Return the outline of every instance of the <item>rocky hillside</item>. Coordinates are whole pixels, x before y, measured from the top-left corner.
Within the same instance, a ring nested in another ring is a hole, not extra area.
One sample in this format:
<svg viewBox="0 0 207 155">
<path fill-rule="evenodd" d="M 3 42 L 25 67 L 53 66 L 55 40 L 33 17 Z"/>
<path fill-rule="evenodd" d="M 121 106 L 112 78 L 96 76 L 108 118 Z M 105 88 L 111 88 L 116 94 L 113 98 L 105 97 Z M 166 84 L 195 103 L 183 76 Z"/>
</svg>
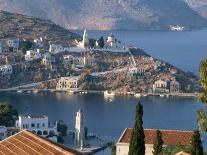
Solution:
<svg viewBox="0 0 207 155">
<path fill-rule="evenodd" d="M 10 13 L 4 11 L 0 11 L 0 39 L 5 38 L 14 38 L 12 37 L 23 39 L 23 38 L 27 39 L 31 39 L 43 37 L 45 40 L 50 41 L 60 42 L 64 44 L 65 44 L 70 41 L 73 41 L 75 37 L 76 38 L 79 36 L 55 24 L 48 20 L 38 19 L 40 18 L 31 17 L 23 15 Z"/>
<path fill-rule="evenodd" d="M 184 26 L 188 29 L 198 29 L 207 26 L 207 21 L 196 12 L 191 9 L 186 3 L 180 0 L 99 0 L 97 1 L 91 0 L 33 0 L 0 0 L 0 9 L 11 12 L 19 13 L 32 16 L 39 17 L 50 20 L 57 24 L 67 28 L 73 28 L 77 29 L 86 27 L 90 29 L 128 29 L 151 30 L 168 30 L 171 25 L 180 25 Z"/>
<path fill-rule="evenodd" d="M 207 18 L 207 1 L 205 0 L 185 0 L 183 1 L 187 2 L 190 7 L 197 12 L 202 16 L 205 18 Z"/>
</svg>

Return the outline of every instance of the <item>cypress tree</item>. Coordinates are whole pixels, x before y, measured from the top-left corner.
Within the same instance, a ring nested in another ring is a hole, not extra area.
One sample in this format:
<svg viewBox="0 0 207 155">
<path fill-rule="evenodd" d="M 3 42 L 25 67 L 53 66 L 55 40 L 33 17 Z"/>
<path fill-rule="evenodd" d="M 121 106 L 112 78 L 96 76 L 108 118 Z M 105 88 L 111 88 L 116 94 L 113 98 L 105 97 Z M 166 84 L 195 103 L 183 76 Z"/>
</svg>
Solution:
<svg viewBox="0 0 207 155">
<path fill-rule="evenodd" d="M 203 155 L 203 148 L 201 140 L 199 131 L 197 129 L 196 132 L 195 130 L 191 140 L 191 154 L 194 155 Z"/>
<path fill-rule="evenodd" d="M 142 125 L 143 123 L 142 119 L 143 113 L 143 108 L 141 104 L 142 103 L 138 103 L 136 107 L 136 115 L 134 128 L 133 128 L 131 137 L 130 142 L 129 151 L 128 155 L 144 155 L 145 153 L 145 142 L 144 138 L 145 140 L 144 130 Z"/>
<path fill-rule="evenodd" d="M 159 129 L 158 131 L 157 129 L 156 134 L 156 135 L 153 147 L 153 155 L 158 155 L 162 152 L 163 148 L 164 141 L 162 139 L 162 134 Z"/>
</svg>

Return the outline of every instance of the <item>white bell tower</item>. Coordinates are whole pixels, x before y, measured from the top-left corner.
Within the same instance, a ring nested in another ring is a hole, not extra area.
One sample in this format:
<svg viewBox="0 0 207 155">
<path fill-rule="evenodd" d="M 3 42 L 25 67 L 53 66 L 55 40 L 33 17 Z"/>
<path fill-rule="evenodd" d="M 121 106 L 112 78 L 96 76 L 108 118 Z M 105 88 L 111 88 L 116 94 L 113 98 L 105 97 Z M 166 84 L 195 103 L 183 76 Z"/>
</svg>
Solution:
<svg viewBox="0 0 207 155">
<path fill-rule="evenodd" d="M 81 110 L 80 108 L 76 115 L 76 119 L 75 130 L 75 145 L 79 147 L 83 147 L 85 144 L 85 126 L 84 121 L 82 108 Z"/>
<path fill-rule="evenodd" d="M 82 43 L 83 48 L 88 48 L 89 43 L 88 34 L 87 30 L 85 28 L 84 31 Z"/>
</svg>

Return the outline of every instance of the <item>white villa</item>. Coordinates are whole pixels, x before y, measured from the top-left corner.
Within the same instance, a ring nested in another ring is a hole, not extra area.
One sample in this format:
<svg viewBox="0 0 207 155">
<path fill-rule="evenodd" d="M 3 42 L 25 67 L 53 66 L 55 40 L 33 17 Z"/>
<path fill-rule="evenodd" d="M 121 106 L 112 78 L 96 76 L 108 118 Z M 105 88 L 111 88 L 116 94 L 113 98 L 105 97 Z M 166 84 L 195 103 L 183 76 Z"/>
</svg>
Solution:
<svg viewBox="0 0 207 155">
<path fill-rule="evenodd" d="M 191 141 L 191 138 L 193 134 L 193 131 L 188 131 L 170 130 L 161 130 L 162 136 L 164 143 L 163 147 L 167 149 L 168 152 L 172 152 L 172 151 L 177 144 L 179 143 L 184 146 L 189 145 Z M 130 128 L 126 128 L 119 139 L 116 145 L 116 155 L 128 155 L 130 142 L 132 131 L 134 129 Z M 153 147 L 154 141 L 156 137 L 156 130 L 154 129 L 146 129 L 144 130 L 145 138 L 145 155 L 153 155 L 152 150 L 153 152 Z"/>
<path fill-rule="evenodd" d="M 72 77 L 61 77 L 56 86 L 56 89 L 59 90 L 77 90 L 79 87 L 80 83 L 79 78 L 74 77 L 70 78 Z"/>
<path fill-rule="evenodd" d="M 160 79 L 160 80 L 155 81 L 153 85 L 153 92 L 156 93 L 169 93 L 168 82 Z"/>
<path fill-rule="evenodd" d="M 9 75 L 13 73 L 13 70 L 11 65 L 2 65 L 4 66 L 0 66 L 0 73 L 3 75 Z"/>
<path fill-rule="evenodd" d="M 31 61 L 37 59 L 41 59 L 39 58 L 43 57 L 43 55 L 38 48 L 37 51 L 31 50 L 26 51 L 25 57 L 25 61 Z"/>
<path fill-rule="evenodd" d="M 7 138 L 7 128 L 4 126 L 0 126 L 0 141 L 6 138 Z"/>
<path fill-rule="evenodd" d="M 18 50 L 19 46 L 19 39 L 8 39 L 6 42 L 6 43 L 8 47 L 12 47 L 14 50 Z"/>
<path fill-rule="evenodd" d="M 83 147 L 86 143 L 85 138 L 85 125 L 83 116 L 83 112 L 82 109 L 79 109 L 79 110 L 76 115 L 76 119 L 75 130 L 75 145 L 79 147 Z"/>
<path fill-rule="evenodd" d="M 56 54 L 64 51 L 65 50 L 62 45 L 59 45 L 51 44 L 49 48 L 49 52 L 50 52 L 54 54 Z"/>
<path fill-rule="evenodd" d="M 21 130 L 28 130 L 32 132 L 40 135 L 46 137 L 50 135 L 57 135 L 57 124 L 52 126 L 50 125 L 48 121 L 48 117 L 44 115 L 39 116 L 25 115 L 21 115 L 17 121 L 16 122 L 16 128 L 20 129 Z M 52 139 L 56 141 L 56 139 L 52 138 Z"/>
</svg>

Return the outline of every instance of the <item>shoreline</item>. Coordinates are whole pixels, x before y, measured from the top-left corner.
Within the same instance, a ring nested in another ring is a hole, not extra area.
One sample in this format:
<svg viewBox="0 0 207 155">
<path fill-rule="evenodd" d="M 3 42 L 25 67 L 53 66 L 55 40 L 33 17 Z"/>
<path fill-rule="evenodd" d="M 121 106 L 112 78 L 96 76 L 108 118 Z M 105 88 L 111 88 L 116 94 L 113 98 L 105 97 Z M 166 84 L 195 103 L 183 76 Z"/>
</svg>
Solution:
<svg viewBox="0 0 207 155">
<path fill-rule="evenodd" d="M 117 92 L 111 91 L 115 93 L 114 95 L 107 95 L 103 93 L 106 91 L 94 90 L 66 90 L 48 89 L 22 89 L 14 90 L 0 89 L 0 92 L 8 92 L 25 93 L 33 93 L 35 94 L 43 92 L 65 93 L 72 94 L 102 94 L 107 97 L 112 97 L 118 95 L 128 95 L 133 96 L 138 98 L 143 97 L 151 96 L 166 97 L 187 97 L 198 98 L 200 94 L 201 93 L 167 93 L 169 94 L 163 93 L 137 93 L 137 94 L 133 92 L 123 92 L 125 93 L 119 92 Z"/>
</svg>

